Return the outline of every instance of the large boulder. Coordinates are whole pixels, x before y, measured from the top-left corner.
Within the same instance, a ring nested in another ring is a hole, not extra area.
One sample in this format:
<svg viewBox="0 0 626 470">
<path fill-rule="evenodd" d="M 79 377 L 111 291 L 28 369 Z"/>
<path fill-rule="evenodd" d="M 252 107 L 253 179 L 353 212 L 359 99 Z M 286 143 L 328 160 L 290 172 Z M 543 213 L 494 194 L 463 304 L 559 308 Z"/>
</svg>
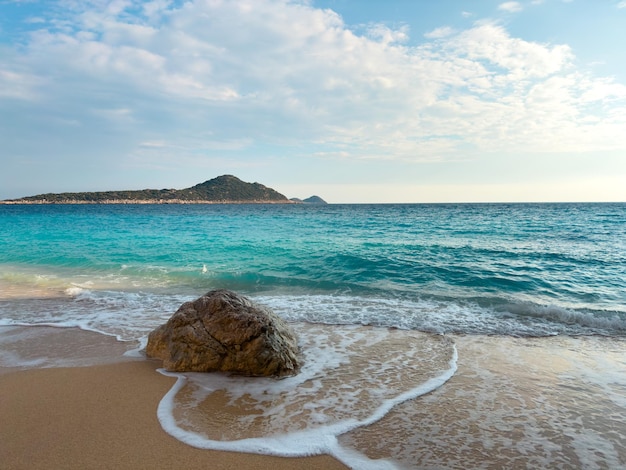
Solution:
<svg viewBox="0 0 626 470">
<path fill-rule="evenodd" d="M 213 290 L 196 300 L 184 303 L 165 324 L 157 328 L 149 334 L 146 353 L 150 357 L 162 359 L 164 368 L 170 371 L 191 371 L 198 372 L 221 371 L 253 376 L 285 376 L 297 374 L 299 368 L 297 338 L 289 326 L 268 308 L 255 304 L 247 298 L 227 290 Z"/>
</svg>

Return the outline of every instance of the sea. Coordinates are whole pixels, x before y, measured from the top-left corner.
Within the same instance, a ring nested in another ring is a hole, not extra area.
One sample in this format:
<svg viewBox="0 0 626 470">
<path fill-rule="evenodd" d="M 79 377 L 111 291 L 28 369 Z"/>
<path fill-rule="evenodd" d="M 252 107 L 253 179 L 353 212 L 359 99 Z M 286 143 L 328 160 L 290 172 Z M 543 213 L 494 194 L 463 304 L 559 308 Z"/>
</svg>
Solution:
<svg viewBox="0 0 626 470">
<path fill-rule="evenodd" d="M 231 289 L 271 309 L 290 324 L 298 336 L 304 366 L 298 375 L 280 380 L 212 374 L 176 374 L 176 384 L 161 401 L 157 413 L 164 431 L 194 447 L 294 457 L 327 453 L 354 469 L 473 468 L 626 468 L 626 203 L 516 204 L 225 204 L 0 205 L 0 367 L 12 369 L 95 365 L 109 359 L 85 346 L 64 349 L 40 347 L 56 332 L 85 331 L 121 346 L 111 356 L 140 359 L 150 331 L 167 320 L 181 304 L 214 289 Z M 221 403 L 220 414 L 206 403 Z"/>
</svg>

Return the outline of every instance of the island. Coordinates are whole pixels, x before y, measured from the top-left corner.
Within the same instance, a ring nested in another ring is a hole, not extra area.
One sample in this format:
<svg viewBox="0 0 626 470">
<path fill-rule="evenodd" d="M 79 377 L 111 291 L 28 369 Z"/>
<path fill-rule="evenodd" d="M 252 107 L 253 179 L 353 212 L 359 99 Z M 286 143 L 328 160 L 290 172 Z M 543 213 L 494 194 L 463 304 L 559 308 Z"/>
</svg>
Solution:
<svg viewBox="0 0 626 470">
<path fill-rule="evenodd" d="M 311 204 L 327 204 L 327 202 L 320 197 L 315 195 L 312 196 L 303 200 L 298 198 L 291 198 L 291 201 L 298 203 Z"/>
<path fill-rule="evenodd" d="M 270 188 L 258 183 L 247 183 L 232 175 L 222 175 L 189 188 L 183 189 L 153 189 L 118 191 L 63 193 L 50 193 L 0 201 L 0 204 L 202 204 L 253 203 L 292 204 L 297 202 Z"/>
</svg>

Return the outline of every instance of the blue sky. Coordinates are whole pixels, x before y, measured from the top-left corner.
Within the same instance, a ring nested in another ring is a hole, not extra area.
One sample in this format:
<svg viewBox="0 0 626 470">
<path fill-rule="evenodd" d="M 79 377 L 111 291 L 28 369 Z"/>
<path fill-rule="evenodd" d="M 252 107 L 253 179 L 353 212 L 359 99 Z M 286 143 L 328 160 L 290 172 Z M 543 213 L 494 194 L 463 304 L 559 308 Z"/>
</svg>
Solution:
<svg viewBox="0 0 626 470">
<path fill-rule="evenodd" d="M 192 0 L 184 1 L 90 0 L 0 0 L 0 199 L 50 192 L 187 187 L 222 174 L 233 174 L 248 182 L 258 181 L 294 198 L 317 194 L 333 202 L 626 201 L 626 11 L 626 0 L 527 0 L 523 1 L 401 0 L 371 1 L 359 0 Z"/>
</svg>

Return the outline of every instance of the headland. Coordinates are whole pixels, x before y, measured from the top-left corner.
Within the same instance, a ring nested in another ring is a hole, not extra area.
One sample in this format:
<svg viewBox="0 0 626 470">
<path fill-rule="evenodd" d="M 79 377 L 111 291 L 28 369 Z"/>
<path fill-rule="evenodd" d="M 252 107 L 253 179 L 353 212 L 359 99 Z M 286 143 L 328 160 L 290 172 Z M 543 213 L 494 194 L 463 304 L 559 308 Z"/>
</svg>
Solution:
<svg viewBox="0 0 626 470">
<path fill-rule="evenodd" d="M 0 204 L 290 204 L 297 203 L 273 189 L 258 183 L 247 183 L 232 175 L 223 175 L 191 187 L 183 189 L 153 189 L 114 191 L 49 193 L 1 201 Z"/>
</svg>

